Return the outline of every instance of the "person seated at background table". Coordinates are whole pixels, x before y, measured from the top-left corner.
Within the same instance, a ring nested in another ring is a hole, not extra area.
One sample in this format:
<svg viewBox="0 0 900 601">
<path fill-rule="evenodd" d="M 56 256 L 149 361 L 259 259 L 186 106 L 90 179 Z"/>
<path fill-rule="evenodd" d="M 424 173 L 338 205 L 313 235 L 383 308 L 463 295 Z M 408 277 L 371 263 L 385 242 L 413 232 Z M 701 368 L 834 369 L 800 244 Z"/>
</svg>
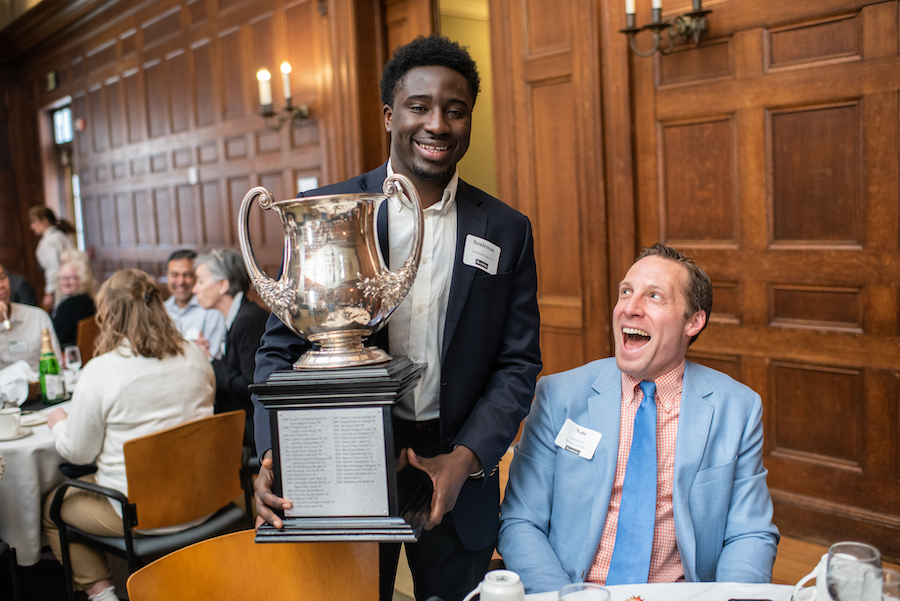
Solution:
<svg viewBox="0 0 900 601">
<path fill-rule="evenodd" d="M 96 315 L 96 307 L 93 298 L 95 283 L 92 271 L 87 255 L 80 251 L 73 249 L 64 252 L 61 257 L 61 265 L 58 272 L 56 292 L 56 308 L 53 313 L 52 320 L 59 341 L 62 346 L 73 345 L 77 342 L 78 321 Z"/>
<path fill-rule="evenodd" d="M 193 291 L 201 307 L 205 309 L 217 309 L 224 316 L 227 329 L 224 356 L 220 359 L 213 358 L 208 342 L 202 337 L 196 341 L 210 356 L 216 379 L 216 413 L 222 413 L 242 408 L 246 413 L 245 444 L 253 450 L 253 409 L 248 386 L 252 383 L 255 366 L 255 354 L 260 344 L 260 339 L 264 332 L 269 313 L 246 297 L 250 283 L 241 255 L 232 249 L 215 250 L 200 256 L 194 262 L 196 281 Z"/>
<path fill-rule="evenodd" d="M 58 361 L 61 357 L 60 347 L 50 317 L 42 308 L 11 302 L 11 288 L 8 274 L 4 266 L 0 263 L 0 370 L 20 360 L 26 361 L 34 372 L 38 372 L 41 355 L 41 335 L 44 328 L 49 330 L 52 345 Z"/>
<path fill-rule="evenodd" d="M 30 282 L 22 275 L 12 272 L 8 272 L 8 276 L 10 280 L 11 292 L 11 301 L 16 303 L 25 304 L 33 306 L 38 306 L 38 302 L 36 293 Z"/>
<path fill-rule="evenodd" d="M 155 281 L 143 271 L 130 269 L 117 272 L 101 286 L 97 299 L 99 331 L 96 343 L 96 356 L 85 366 L 68 413 L 63 409 L 53 410 L 48 419 L 60 455 L 67 461 L 77 464 L 97 463 L 97 472 L 81 478 L 128 494 L 123 447 L 125 442 L 211 415 L 213 411 L 214 373 L 200 348 L 182 338 L 165 312 Z M 120 506 L 108 498 L 84 490 L 72 488 L 67 492 L 61 511 L 66 522 L 91 533 L 112 536 L 123 536 Z M 70 548 L 74 586 L 97 601 L 116 601 L 104 553 L 80 544 L 72 544 Z M 49 509 L 55 494 L 55 489 L 44 500 L 43 529 L 56 557 L 61 558 L 59 532 L 49 516 Z"/>
<path fill-rule="evenodd" d="M 763 444 L 762 405 L 759 395 L 723 374 L 685 359 L 687 349 L 707 324 L 712 305 L 712 285 L 706 273 L 689 258 L 668 247 L 658 244 L 643 250 L 620 284 L 612 317 L 616 356 L 543 378 L 538 382 L 536 398 L 511 464 L 507 490 L 501 509 L 499 548 L 507 568 L 520 574 L 527 592 L 552 591 L 572 582 L 591 581 L 603 584 L 690 581 L 770 582 L 779 534 L 772 522 L 773 509 L 762 459 Z"/>
<path fill-rule="evenodd" d="M 167 262 L 167 278 L 166 283 L 170 296 L 164 303 L 167 312 L 173 320 L 180 333 L 188 340 L 195 340 L 202 335 L 209 343 L 211 354 L 217 358 L 221 358 L 221 348 L 225 338 L 226 327 L 223 315 L 215 309 L 208 310 L 201 307 L 193 292 L 195 281 L 194 263 L 197 253 L 189 249 L 179 249 L 170 255 Z"/>
<path fill-rule="evenodd" d="M 74 233 L 74 228 L 64 220 L 59 220 L 51 209 L 45 206 L 34 206 L 29 209 L 30 227 L 34 234 L 40 237 L 36 250 L 36 257 L 43 271 L 45 280 L 44 296 L 41 304 L 45 310 L 51 311 L 54 306 L 57 274 L 61 261 L 61 254 L 65 251 L 75 247 L 70 235 Z"/>
</svg>

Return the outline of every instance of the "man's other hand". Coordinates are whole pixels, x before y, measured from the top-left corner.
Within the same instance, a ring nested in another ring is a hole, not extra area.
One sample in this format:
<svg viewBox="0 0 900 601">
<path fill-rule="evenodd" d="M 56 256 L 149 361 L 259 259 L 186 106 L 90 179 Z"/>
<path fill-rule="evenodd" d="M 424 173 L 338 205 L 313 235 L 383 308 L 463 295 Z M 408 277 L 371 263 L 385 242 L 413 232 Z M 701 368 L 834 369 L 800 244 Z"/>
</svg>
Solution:
<svg viewBox="0 0 900 601">
<path fill-rule="evenodd" d="M 282 521 L 273 509 L 286 510 L 293 506 L 289 500 L 280 497 L 273 493 L 274 479 L 272 453 L 270 449 L 263 455 L 258 476 L 254 484 L 257 515 L 256 526 L 257 528 L 265 522 L 279 529 L 283 527 Z"/>
<path fill-rule="evenodd" d="M 430 458 L 420 457 L 411 449 L 407 450 L 410 465 L 427 473 L 432 481 L 434 489 L 431 504 L 431 512 L 425 526 L 425 530 L 430 530 L 440 524 L 444 515 L 453 509 L 460 491 L 467 478 L 481 468 L 479 459 L 472 450 L 459 444 L 451 453 L 438 455 Z"/>
</svg>

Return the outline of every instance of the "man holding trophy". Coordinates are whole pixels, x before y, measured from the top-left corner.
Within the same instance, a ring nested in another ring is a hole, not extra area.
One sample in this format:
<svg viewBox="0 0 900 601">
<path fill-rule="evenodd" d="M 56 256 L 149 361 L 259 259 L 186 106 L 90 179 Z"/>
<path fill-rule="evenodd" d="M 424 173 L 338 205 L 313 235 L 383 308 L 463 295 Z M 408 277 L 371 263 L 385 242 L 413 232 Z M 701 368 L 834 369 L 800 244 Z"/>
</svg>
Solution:
<svg viewBox="0 0 900 601">
<path fill-rule="evenodd" d="M 530 222 L 525 216 L 459 178 L 457 164 L 468 148 L 473 108 L 480 82 L 475 63 L 464 48 L 437 34 L 398 48 L 383 70 L 381 89 L 385 127 L 391 137 L 389 162 L 368 173 L 303 195 L 312 196 L 342 193 L 380 192 L 388 175 L 406 175 L 416 188 L 424 214 L 421 259 L 413 286 L 386 326 L 370 340 L 393 356 L 406 355 L 416 364 L 427 364 L 414 393 L 393 407 L 392 418 L 396 446 L 402 449 L 396 465 L 408 464 L 428 474 L 433 485 L 430 512 L 420 539 L 406 548 L 418 600 L 436 595 L 447 601 L 458 601 L 481 581 L 487 569 L 498 534 L 499 488 L 496 468 L 530 406 L 541 365 L 536 271 Z M 382 256 L 395 269 L 410 253 L 416 228 L 414 212 L 407 195 L 382 201 L 377 218 Z M 310 345 L 272 314 L 256 357 L 255 382 L 264 382 L 277 370 L 288 369 Z M 256 488 L 259 518 L 280 529 L 283 523 L 272 509 L 288 509 L 291 503 L 273 493 L 271 424 L 266 410 L 256 407 L 256 449 L 264 456 Z M 381 545 L 381 599 L 391 599 L 400 543 Z"/>
</svg>

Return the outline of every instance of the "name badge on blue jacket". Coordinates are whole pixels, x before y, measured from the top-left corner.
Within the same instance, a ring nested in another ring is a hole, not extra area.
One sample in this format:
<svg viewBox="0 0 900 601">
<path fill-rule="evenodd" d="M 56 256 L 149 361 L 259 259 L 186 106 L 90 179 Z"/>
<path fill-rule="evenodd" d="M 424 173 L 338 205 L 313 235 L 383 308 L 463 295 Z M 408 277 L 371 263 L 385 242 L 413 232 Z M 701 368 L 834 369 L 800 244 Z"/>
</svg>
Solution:
<svg viewBox="0 0 900 601">
<path fill-rule="evenodd" d="M 561 448 L 588 460 L 592 458 L 601 438 L 601 433 L 579 425 L 568 418 L 555 439 L 555 444 Z"/>
</svg>

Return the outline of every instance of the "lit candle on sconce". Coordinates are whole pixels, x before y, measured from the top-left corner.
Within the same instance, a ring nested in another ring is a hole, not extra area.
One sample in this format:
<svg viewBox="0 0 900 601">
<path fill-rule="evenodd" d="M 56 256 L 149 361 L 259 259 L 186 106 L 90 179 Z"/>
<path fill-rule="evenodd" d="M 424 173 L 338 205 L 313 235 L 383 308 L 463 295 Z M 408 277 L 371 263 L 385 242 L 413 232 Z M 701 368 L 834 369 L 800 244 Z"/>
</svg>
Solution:
<svg viewBox="0 0 900 601">
<path fill-rule="evenodd" d="M 292 69 L 290 64 L 286 62 L 282 63 L 280 68 L 282 73 L 283 82 L 284 98 L 287 104 L 290 106 L 292 97 L 291 92 L 290 79 L 289 75 Z"/>
<path fill-rule="evenodd" d="M 257 77 L 259 86 L 259 99 L 262 106 L 272 106 L 271 80 L 271 76 L 268 70 L 264 68 L 259 70 L 257 73 Z"/>
<path fill-rule="evenodd" d="M 661 6 L 662 0 L 652 0 L 652 23 L 659 23 L 661 19 Z"/>
<path fill-rule="evenodd" d="M 634 15 L 636 11 L 635 0 L 625 0 L 625 11 L 626 15 Z"/>
</svg>

